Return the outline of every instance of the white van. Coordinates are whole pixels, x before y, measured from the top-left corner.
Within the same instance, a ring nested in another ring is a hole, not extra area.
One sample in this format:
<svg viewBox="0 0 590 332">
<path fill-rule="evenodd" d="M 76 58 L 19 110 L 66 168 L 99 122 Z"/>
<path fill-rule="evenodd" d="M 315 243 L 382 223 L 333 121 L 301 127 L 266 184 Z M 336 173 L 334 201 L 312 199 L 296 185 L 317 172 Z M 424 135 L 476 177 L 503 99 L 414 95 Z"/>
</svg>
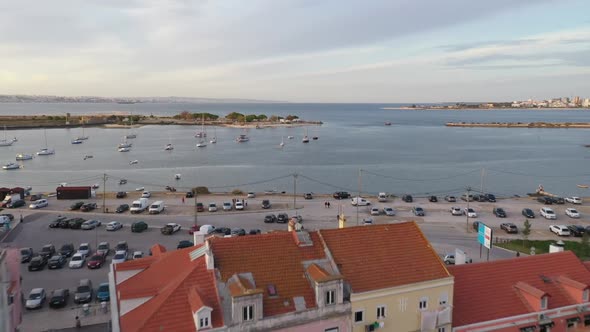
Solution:
<svg viewBox="0 0 590 332">
<path fill-rule="evenodd" d="M 386 202 L 387 200 L 387 194 L 384 192 L 380 192 L 378 195 L 378 201 L 381 202 Z"/>
<path fill-rule="evenodd" d="M 147 209 L 148 207 L 148 199 L 146 198 L 140 198 L 139 200 L 133 201 L 132 205 L 131 206 L 130 211 L 132 214 L 136 213 L 140 213 Z"/>
<path fill-rule="evenodd" d="M 208 234 L 212 233 L 215 229 L 215 227 L 211 225 L 202 225 L 199 230 L 202 234 Z"/>
<path fill-rule="evenodd" d="M 364 206 L 371 205 L 371 202 L 361 197 L 355 197 L 351 199 L 351 204 L 354 206 Z"/>
<path fill-rule="evenodd" d="M 164 202 L 162 201 L 157 201 L 153 203 L 152 203 L 149 208 L 149 214 L 158 214 L 165 210 Z"/>
</svg>

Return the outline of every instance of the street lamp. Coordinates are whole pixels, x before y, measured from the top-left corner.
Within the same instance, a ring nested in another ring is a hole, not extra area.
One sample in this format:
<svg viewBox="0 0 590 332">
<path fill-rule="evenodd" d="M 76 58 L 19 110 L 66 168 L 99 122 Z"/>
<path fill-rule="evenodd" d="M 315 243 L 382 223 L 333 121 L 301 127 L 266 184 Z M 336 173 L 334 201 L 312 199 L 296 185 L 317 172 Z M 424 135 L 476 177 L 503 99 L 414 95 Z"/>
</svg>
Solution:
<svg viewBox="0 0 590 332">
<path fill-rule="evenodd" d="M 467 204 L 467 210 L 465 214 L 466 216 L 466 232 L 469 233 L 469 209 L 470 195 L 471 187 L 467 187 L 467 194 L 466 198 Z"/>
</svg>

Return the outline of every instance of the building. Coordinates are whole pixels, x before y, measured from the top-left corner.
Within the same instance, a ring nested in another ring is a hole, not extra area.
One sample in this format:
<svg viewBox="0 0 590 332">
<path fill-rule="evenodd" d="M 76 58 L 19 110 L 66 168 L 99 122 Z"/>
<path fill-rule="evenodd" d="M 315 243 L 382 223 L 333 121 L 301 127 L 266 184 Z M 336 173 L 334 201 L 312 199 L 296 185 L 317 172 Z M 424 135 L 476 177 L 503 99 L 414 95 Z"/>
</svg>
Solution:
<svg viewBox="0 0 590 332">
<path fill-rule="evenodd" d="M 152 247 L 152 256 L 112 266 L 109 278 L 111 285 L 112 313 L 113 331 L 203 331 L 315 331 L 350 332 L 351 304 L 345 297 L 343 277 L 335 271 L 317 232 L 277 232 L 268 234 L 229 238 L 212 237 L 197 246 L 169 252 L 159 245 Z"/>
<path fill-rule="evenodd" d="M 353 227 L 334 230 L 274 232 L 260 235 L 224 238 L 211 237 L 192 247 L 168 252 L 159 245 L 152 247 L 152 256 L 111 266 L 110 278 L 112 322 L 114 332 L 157 331 L 306 331 L 346 332 L 373 330 L 394 331 L 450 331 L 453 294 L 453 279 L 416 224 L 411 222 L 395 224 Z"/>
<path fill-rule="evenodd" d="M 590 107 L 590 98 L 585 98 L 582 104 L 583 107 Z"/>
<path fill-rule="evenodd" d="M 0 249 L 0 332 L 16 332 L 22 320 L 22 306 L 23 301 L 21 291 L 20 262 L 20 253 L 18 249 L 11 248 Z"/>
<path fill-rule="evenodd" d="M 452 266 L 448 268 L 455 278 L 455 291 L 453 317 L 453 331 L 460 332 L 474 331 L 515 332 L 543 332 L 590 331 L 590 272 L 571 251 L 560 252 L 482 263 Z"/>
<path fill-rule="evenodd" d="M 354 227 L 319 231 L 339 271 L 348 283 L 352 308 L 353 331 L 360 332 L 376 330 L 391 331 L 426 331 L 451 332 L 451 306 L 453 302 L 453 278 L 415 222 L 405 222 L 393 224 Z"/>
<path fill-rule="evenodd" d="M 572 103 L 576 105 L 576 106 L 580 106 L 581 102 L 582 104 L 582 100 L 579 96 L 575 96 L 572 101 Z"/>
</svg>

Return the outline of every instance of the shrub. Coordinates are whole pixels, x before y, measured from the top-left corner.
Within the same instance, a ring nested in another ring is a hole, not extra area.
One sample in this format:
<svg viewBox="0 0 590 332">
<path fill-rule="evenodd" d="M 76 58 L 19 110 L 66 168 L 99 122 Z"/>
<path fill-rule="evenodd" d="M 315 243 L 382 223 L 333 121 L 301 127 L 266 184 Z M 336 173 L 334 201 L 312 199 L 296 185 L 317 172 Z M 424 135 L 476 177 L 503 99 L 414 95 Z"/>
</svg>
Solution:
<svg viewBox="0 0 590 332">
<path fill-rule="evenodd" d="M 245 193 L 241 190 L 239 189 L 236 189 L 232 190 L 231 194 L 234 195 L 242 195 Z"/>
<path fill-rule="evenodd" d="M 198 187 L 192 189 L 193 193 L 200 194 L 210 194 L 210 193 L 207 187 L 202 186 L 198 186 Z"/>
</svg>

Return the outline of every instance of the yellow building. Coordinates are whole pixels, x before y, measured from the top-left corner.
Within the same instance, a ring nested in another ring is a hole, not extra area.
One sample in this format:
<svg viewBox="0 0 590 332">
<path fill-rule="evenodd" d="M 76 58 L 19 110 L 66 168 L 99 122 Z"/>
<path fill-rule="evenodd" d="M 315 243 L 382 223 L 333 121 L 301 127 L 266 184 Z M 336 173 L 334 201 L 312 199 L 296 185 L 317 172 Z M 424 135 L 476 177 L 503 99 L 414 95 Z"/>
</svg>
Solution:
<svg viewBox="0 0 590 332">
<path fill-rule="evenodd" d="M 336 268 L 345 280 L 345 297 L 351 300 L 353 332 L 378 331 L 394 331 L 398 332 L 419 331 L 451 332 L 451 326 L 454 279 L 415 222 L 407 222 L 394 224 L 354 227 L 339 229 L 318 231 Z"/>
</svg>

